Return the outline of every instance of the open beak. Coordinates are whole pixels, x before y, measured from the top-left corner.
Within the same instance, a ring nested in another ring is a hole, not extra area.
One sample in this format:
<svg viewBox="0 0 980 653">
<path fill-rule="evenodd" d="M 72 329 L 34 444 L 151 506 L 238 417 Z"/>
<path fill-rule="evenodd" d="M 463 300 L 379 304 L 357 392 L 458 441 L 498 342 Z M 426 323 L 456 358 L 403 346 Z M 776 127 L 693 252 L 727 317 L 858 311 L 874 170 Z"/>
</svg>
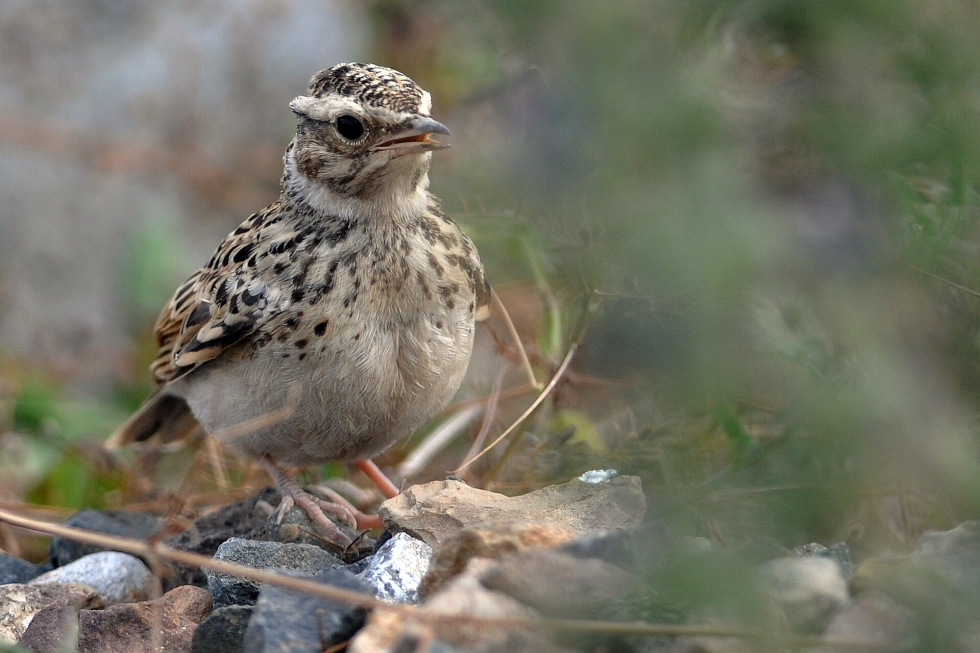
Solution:
<svg viewBox="0 0 980 653">
<path fill-rule="evenodd" d="M 429 117 L 419 116 L 410 121 L 403 129 L 391 134 L 390 138 L 372 147 L 371 151 L 390 151 L 394 157 L 446 148 L 450 145 L 429 138 L 433 134 L 451 135 L 449 129 L 437 121 Z"/>
</svg>

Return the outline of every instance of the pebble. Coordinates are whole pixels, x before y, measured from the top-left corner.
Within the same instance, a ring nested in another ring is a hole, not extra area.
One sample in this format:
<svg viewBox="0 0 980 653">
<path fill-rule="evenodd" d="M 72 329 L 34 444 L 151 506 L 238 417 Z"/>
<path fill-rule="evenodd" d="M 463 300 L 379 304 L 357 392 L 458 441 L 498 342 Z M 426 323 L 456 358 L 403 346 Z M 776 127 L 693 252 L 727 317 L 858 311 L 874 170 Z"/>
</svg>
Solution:
<svg viewBox="0 0 980 653">
<path fill-rule="evenodd" d="M 107 605 L 144 600 L 149 595 L 153 581 L 152 573 L 139 559 L 129 554 L 111 551 L 103 551 L 87 555 L 64 566 L 45 573 L 31 580 L 29 584 L 34 585 L 53 583 L 79 582 L 92 587 Z"/>
<path fill-rule="evenodd" d="M 233 605 L 216 609 L 196 627 L 191 644 L 191 653 L 243 653 L 245 648 L 245 634 L 254 609 L 252 606 Z"/>
<path fill-rule="evenodd" d="M 231 538 L 217 548 L 214 558 L 259 569 L 277 569 L 297 572 L 301 575 L 312 576 L 320 572 L 341 566 L 336 558 L 322 549 L 311 545 L 255 541 L 238 538 Z M 205 570 L 208 587 L 214 599 L 215 607 L 222 607 L 230 605 L 254 605 L 259 595 L 260 584 L 254 581 L 210 570 Z"/>
<path fill-rule="evenodd" d="M 361 628 L 367 611 L 360 607 L 266 584 L 261 591 L 245 635 L 245 653 L 319 653 L 325 649 L 348 640 Z M 342 568 L 335 568 L 314 575 L 310 579 L 324 584 L 373 595 L 373 589 L 369 584 Z"/>
<path fill-rule="evenodd" d="M 380 547 L 377 552 L 368 558 L 367 566 L 356 575 L 374 588 L 375 593 L 379 599 L 400 603 L 419 603 L 419 586 L 428 569 L 433 550 L 429 545 L 404 533 L 397 533 Z"/>
<path fill-rule="evenodd" d="M 840 567 L 835 561 L 822 557 L 784 557 L 764 563 L 760 568 L 762 579 L 775 603 L 781 607 L 792 625 L 800 631 L 816 633 L 821 632 L 833 614 L 845 605 L 849 598 L 848 586 Z"/>
<path fill-rule="evenodd" d="M 0 585 L 12 583 L 25 583 L 47 570 L 47 568 L 41 565 L 36 565 L 28 562 L 4 552 L 0 551 Z"/>
</svg>

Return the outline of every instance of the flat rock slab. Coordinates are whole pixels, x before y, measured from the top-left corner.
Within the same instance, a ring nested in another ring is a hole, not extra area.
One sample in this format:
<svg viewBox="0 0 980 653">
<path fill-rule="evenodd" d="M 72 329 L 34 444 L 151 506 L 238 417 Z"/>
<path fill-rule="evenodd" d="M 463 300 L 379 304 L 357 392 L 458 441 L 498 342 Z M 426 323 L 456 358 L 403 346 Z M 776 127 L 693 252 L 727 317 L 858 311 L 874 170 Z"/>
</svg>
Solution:
<svg viewBox="0 0 980 653">
<path fill-rule="evenodd" d="M 521 496 L 511 497 L 470 487 L 463 482 L 451 480 L 437 481 L 412 487 L 382 504 L 379 514 L 388 529 L 394 532 L 403 531 L 435 547 L 458 529 L 490 522 L 548 522 L 565 524 L 579 534 L 585 534 L 638 526 L 647 510 L 639 477 L 620 476 L 598 483 L 590 483 L 575 479 L 563 484 L 550 486 Z"/>
</svg>

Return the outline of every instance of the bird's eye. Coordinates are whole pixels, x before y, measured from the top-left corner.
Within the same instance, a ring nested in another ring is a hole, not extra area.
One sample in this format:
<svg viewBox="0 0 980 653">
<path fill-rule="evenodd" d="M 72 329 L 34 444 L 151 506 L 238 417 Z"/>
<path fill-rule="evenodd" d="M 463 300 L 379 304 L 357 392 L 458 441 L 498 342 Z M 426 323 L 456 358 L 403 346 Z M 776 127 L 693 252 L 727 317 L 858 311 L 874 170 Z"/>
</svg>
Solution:
<svg viewBox="0 0 980 653">
<path fill-rule="evenodd" d="M 336 119 L 336 127 L 339 134 L 346 139 L 351 140 L 356 140 L 362 136 L 365 130 L 361 122 L 353 116 L 349 115 L 342 115 Z"/>
</svg>

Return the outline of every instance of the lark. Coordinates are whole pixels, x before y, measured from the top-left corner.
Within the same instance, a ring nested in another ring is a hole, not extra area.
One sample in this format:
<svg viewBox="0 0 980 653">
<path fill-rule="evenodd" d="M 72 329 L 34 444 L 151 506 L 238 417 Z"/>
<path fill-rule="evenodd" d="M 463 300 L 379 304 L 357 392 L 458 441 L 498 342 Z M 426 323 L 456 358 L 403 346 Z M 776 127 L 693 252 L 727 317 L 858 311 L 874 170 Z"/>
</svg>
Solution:
<svg viewBox="0 0 980 653">
<path fill-rule="evenodd" d="M 279 201 L 250 216 L 221 243 L 209 261 L 178 288 L 154 325 L 160 351 L 151 368 L 157 387 L 145 404 L 108 439 L 113 448 L 155 436 L 165 442 L 184 437 L 198 426 L 265 464 L 286 501 L 293 500 L 339 545 L 351 542 L 322 511 L 346 515 L 343 509 L 304 492 L 279 466 L 369 459 L 412 431 L 448 403 L 461 384 L 471 354 L 475 323 L 489 312 L 490 288 L 476 247 L 428 192 L 431 152 L 448 146 L 432 137 L 451 133 L 431 116 L 431 96 L 401 72 L 371 64 L 345 63 L 314 74 L 307 93 L 289 104 L 298 119 L 296 134 L 286 149 Z"/>
</svg>

